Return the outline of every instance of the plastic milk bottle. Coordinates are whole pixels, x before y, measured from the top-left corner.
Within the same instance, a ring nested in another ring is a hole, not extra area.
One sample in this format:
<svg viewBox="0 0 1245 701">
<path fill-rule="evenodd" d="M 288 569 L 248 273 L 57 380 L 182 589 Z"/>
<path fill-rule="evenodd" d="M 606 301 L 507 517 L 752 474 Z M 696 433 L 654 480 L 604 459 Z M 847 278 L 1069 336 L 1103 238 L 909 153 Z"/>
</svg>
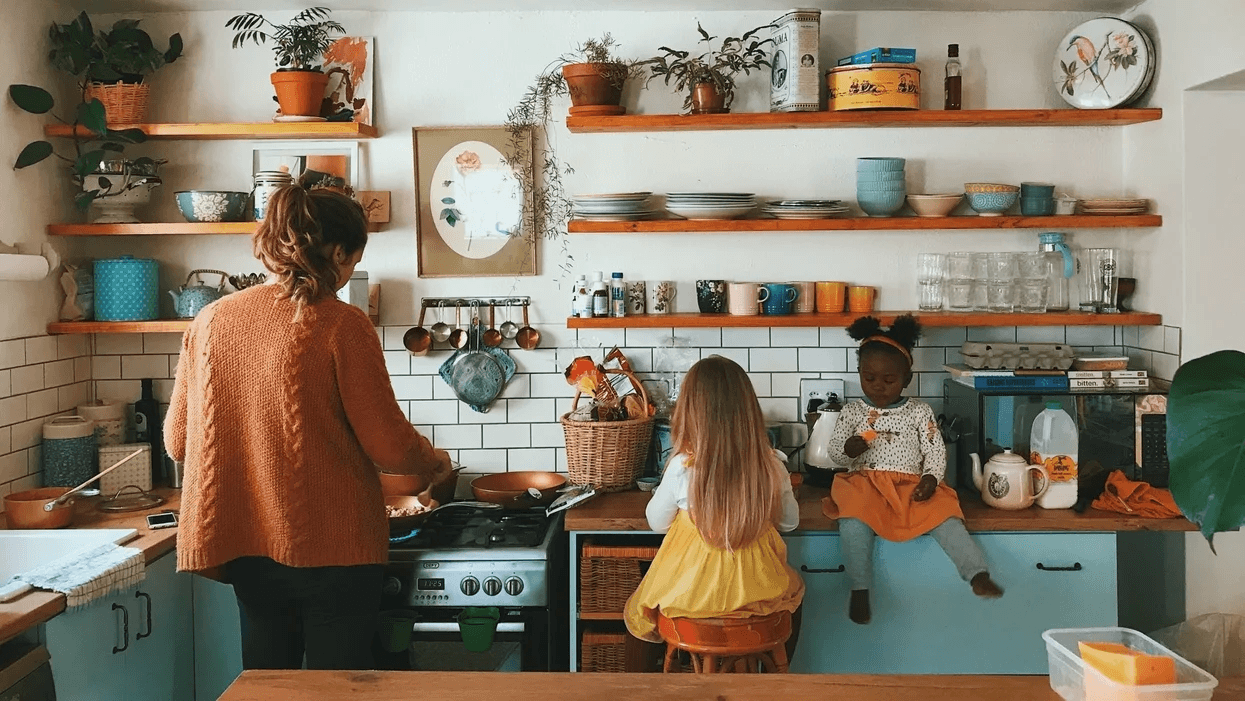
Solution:
<svg viewBox="0 0 1245 701">
<path fill-rule="evenodd" d="M 1063 410 L 1060 402 L 1047 402 L 1046 407 L 1033 422 L 1030 445 L 1030 463 L 1044 467 L 1050 481 L 1048 489 L 1036 501 L 1041 508 L 1054 509 L 1071 508 L 1076 503 L 1078 494 L 1078 433 L 1074 420 Z"/>
</svg>

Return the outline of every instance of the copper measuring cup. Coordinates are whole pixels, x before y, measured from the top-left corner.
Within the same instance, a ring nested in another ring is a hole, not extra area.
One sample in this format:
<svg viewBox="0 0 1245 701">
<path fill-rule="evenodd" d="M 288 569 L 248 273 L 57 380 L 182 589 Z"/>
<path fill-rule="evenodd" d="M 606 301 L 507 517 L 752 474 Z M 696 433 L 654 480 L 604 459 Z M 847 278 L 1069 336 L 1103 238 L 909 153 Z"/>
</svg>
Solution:
<svg viewBox="0 0 1245 701">
<path fill-rule="evenodd" d="M 523 316 L 524 326 L 517 331 L 516 342 L 519 347 L 525 350 L 531 350 L 536 348 L 539 344 L 541 337 L 540 332 L 530 326 L 528 318 L 528 304 L 523 304 Z"/>
<path fill-rule="evenodd" d="M 417 326 L 407 330 L 404 335 L 403 340 L 403 345 L 409 352 L 415 355 L 423 355 L 427 353 L 432 344 L 432 333 L 423 326 L 427 305 L 422 306 Z"/>
<path fill-rule="evenodd" d="M 495 305 L 490 302 L 489 309 L 489 328 L 484 332 L 482 340 L 484 345 L 488 347 L 497 347 L 502 343 L 503 339 L 502 333 L 496 328 L 495 321 Z"/>
<path fill-rule="evenodd" d="M 461 326 L 461 304 L 456 302 L 455 305 L 455 328 L 449 335 L 448 340 L 450 345 L 456 349 L 461 349 L 465 347 L 467 342 L 467 333 Z"/>
</svg>

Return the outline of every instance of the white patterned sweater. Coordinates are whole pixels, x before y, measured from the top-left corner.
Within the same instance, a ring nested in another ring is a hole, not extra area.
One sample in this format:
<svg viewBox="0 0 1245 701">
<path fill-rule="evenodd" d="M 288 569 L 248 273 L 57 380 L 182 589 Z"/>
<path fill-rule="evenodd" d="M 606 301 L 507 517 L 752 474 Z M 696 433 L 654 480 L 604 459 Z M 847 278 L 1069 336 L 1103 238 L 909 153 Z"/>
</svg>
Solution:
<svg viewBox="0 0 1245 701">
<path fill-rule="evenodd" d="M 850 402 L 843 408 L 831 436 L 829 454 L 835 462 L 852 470 L 874 469 L 919 475 L 931 474 L 941 481 L 946 471 L 946 448 L 936 423 L 932 408 L 926 403 L 916 398 L 908 398 L 897 407 L 877 408 L 858 399 Z M 863 435 L 870 429 L 877 434 L 866 451 L 853 460 L 843 452 L 844 442 L 853 435 Z"/>
</svg>

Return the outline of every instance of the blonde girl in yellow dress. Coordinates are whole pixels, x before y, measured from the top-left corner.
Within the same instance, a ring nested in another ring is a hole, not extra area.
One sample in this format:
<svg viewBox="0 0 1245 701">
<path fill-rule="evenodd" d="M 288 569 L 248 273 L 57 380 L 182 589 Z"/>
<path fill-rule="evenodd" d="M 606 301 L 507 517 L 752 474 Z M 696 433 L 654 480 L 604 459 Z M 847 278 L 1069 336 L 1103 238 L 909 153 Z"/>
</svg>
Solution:
<svg viewBox="0 0 1245 701">
<path fill-rule="evenodd" d="M 780 453 L 770 448 L 764 418 L 749 378 L 735 362 L 720 356 L 710 356 L 695 364 L 687 373 L 672 418 L 673 453 L 645 511 L 651 529 L 667 534 L 647 574 L 625 606 L 624 619 L 632 637 L 658 644 L 657 616 L 697 618 L 737 618 L 766 615 L 782 611 L 797 613 L 804 594 L 804 583 L 787 562 L 786 545 L 778 533 L 794 530 L 799 522 L 798 506 Z M 787 648 L 792 653 L 798 630 L 798 617 L 793 617 L 793 633 Z"/>
</svg>

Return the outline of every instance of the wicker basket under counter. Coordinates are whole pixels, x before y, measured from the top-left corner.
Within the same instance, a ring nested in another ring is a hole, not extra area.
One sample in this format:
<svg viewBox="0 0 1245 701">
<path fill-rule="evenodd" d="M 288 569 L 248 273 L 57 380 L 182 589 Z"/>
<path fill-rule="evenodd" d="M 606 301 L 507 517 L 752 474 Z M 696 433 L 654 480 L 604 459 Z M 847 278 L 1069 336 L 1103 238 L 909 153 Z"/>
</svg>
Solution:
<svg viewBox="0 0 1245 701">
<path fill-rule="evenodd" d="M 580 653 L 580 672 L 626 672 L 626 632 L 596 631 L 589 630 L 582 633 Z"/>
<path fill-rule="evenodd" d="M 622 613 L 625 603 L 638 587 L 643 577 L 643 565 L 653 560 L 658 550 L 657 546 L 597 544 L 588 539 L 580 552 L 579 593 L 581 613 Z"/>
</svg>

